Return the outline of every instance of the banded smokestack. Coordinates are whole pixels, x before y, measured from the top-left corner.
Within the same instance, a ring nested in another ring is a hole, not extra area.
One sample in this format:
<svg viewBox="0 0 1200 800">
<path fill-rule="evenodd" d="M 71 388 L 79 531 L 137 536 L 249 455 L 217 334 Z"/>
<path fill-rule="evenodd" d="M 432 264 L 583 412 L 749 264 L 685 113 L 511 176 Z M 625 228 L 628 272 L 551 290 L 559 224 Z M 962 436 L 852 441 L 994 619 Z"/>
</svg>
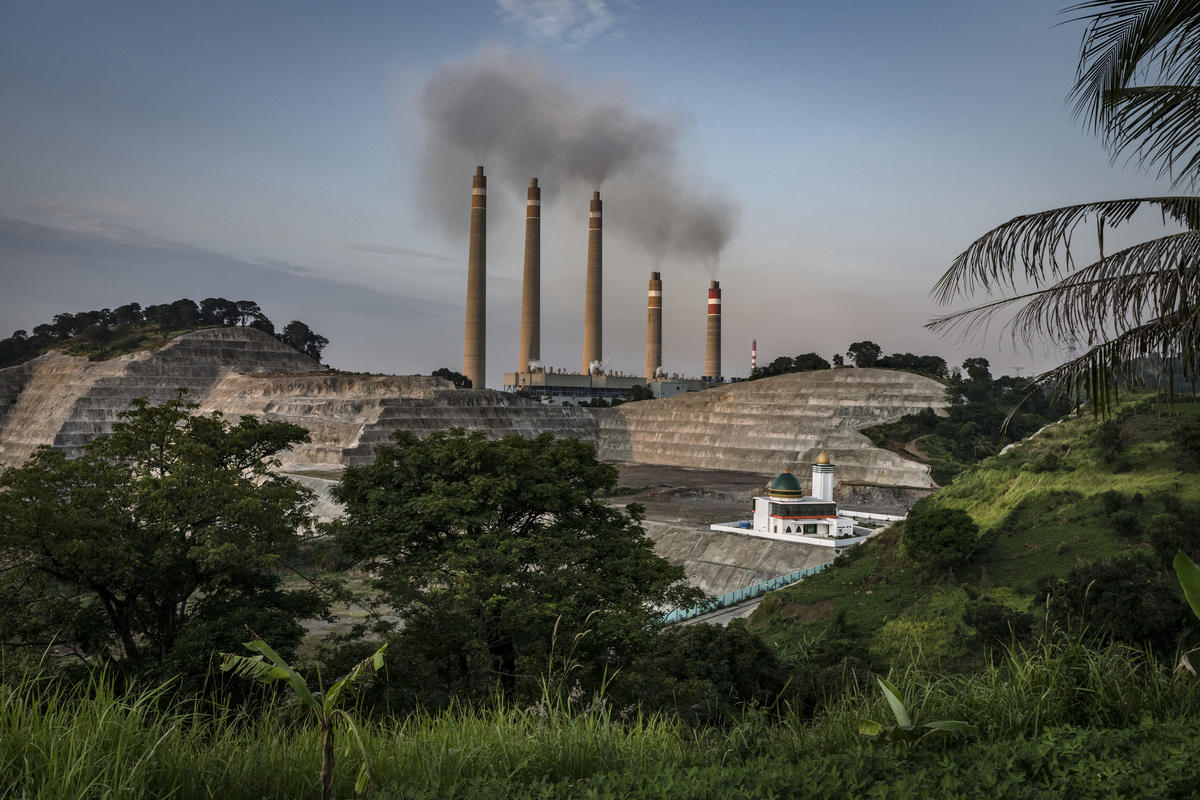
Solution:
<svg viewBox="0 0 1200 800">
<path fill-rule="evenodd" d="M 463 368 L 463 375 L 471 380 L 473 388 L 484 388 L 486 377 L 486 182 L 482 166 L 477 166 L 473 181 L 470 220 L 467 291 Z"/>
<path fill-rule="evenodd" d="M 648 382 L 655 379 L 662 364 L 662 284 L 659 272 L 650 272 L 648 292 L 646 346 L 645 363 L 645 376 Z"/>
<path fill-rule="evenodd" d="M 752 339 L 751 358 L 751 371 L 753 372 L 757 367 L 757 344 L 756 339 Z"/>
<path fill-rule="evenodd" d="M 705 375 L 714 381 L 721 377 L 721 292 L 718 281 L 712 280 L 708 292 L 706 346 Z"/>
<path fill-rule="evenodd" d="M 582 362 L 582 372 L 587 375 L 602 359 L 602 205 L 599 191 L 594 191 L 590 204 L 588 234 L 584 331 Z"/>
<path fill-rule="evenodd" d="M 530 362 L 540 361 L 540 191 L 537 178 L 532 178 L 527 192 L 524 269 L 518 364 L 518 373 L 530 373 Z"/>
</svg>

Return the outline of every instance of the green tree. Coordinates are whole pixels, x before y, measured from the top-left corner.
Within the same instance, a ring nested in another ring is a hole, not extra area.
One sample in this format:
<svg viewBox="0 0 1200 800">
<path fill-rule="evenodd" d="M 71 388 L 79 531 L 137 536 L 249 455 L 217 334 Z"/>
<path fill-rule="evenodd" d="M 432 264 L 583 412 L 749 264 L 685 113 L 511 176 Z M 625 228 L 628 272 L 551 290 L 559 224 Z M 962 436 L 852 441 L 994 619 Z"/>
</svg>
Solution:
<svg viewBox="0 0 1200 800">
<path fill-rule="evenodd" d="M 207 653 L 243 638 L 238 622 L 272 634 L 290 650 L 303 634 L 296 620 L 326 611 L 316 593 L 282 591 L 277 574 L 280 559 L 297 549 L 297 530 L 308 525 L 310 493 L 294 482 L 270 472 L 274 454 L 309 437 L 300 426 L 245 417 L 232 426 L 219 415 L 190 416 L 195 407 L 180 397 L 157 406 L 138 399 L 113 427 L 112 434 L 94 439 L 81 456 L 72 460 L 49 448 L 41 448 L 23 465 L 0 475 L 0 634 L 8 641 L 49 641 L 73 646 L 80 655 L 116 660 L 136 670 L 165 662 L 187 664 L 192 655 L 179 659 L 179 648 Z M 204 673 L 204 660 L 190 668 Z"/>
<path fill-rule="evenodd" d="M 1009 324 L 1016 339 L 1029 345 L 1049 340 L 1066 346 L 1082 340 L 1089 344 L 1085 353 L 1040 375 L 1036 381 L 1069 387 L 1097 402 L 1097 408 L 1108 408 L 1110 387 L 1133 377 L 1136 358 L 1181 353 L 1183 374 L 1194 379 L 1200 374 L 1200 319 L 1195 310 L 1200 269 L 1200 196 L 1162 196 L 1087 203 L 1019 216 L 983 235 L 962 252 L 934 287 L 934 295 L 943 305 L 976 293 L 1007 296 L 931 320 L 928 327 L 943 333 L 981 331 L 997 315 L 1013 312 Z M 1173 177 L 1175 185 L 1194 186 L 1200 174 L 1200 5 L 1183 0 L 1085 0 L 1066 9 L 1085 23 L 1073 99 L 1075 116 L 1100 135 L 1115 159 L 1124 154 L 1144 167 L 1158 166 L 1159 177 Z M 1159 209 L 1168 234 L 1105 252 L 1104 233 L 1129 221 L 1144 207 Z M 1080 260 L 1072 248 L 1072 235 L 1084 223 L 1096 225 L 1096 253 Z"/>
<path fill-rule="evenodd" d="M 397 648 L 413 664 L 408 670 L 426 697 L 486 697 L 498 684 L 510 698 L 538 696 L 537 678 L 545 674 L 554 642 L 572 642 L 580 680 L 599 676 L 652 634 L 664 609 L 693 604 L 702 599 L 698 591 L 680 586 L 684 571 L 657 556 L 641 528 L 641 507 L 611 508 L 598 495 L 616 486 L 617 470 L 597 460 L 591 445 L 569 438 L 509 436 L 491 441 L 481 432 L 437 431 L 424 440 L 397 431 L 394 444 L 380 448 L 373 464 L 346 469 L 333 494 L 346 510 L 335 529 L 337 541 L 346 554 L 376 577 L 375 585 L 404 622 Z"/>
<path fill-rule="evenodd" d="M 868 340 L 864 340 L 858 342 L 852 343 L 848 348 L 846 355 L 850 356 L 854 361 L 856 367 L 870 367 L 875 365 L 882 355 L 882 348 L 877 344 Z"/>
<path fill-rule="evenodd" d="M 939 507 L 926 499 L 913 506 L 905 521 L 902 542 L 905 552 L 915 561 L 938 568 L 946 568 L 962 562 L 975 547 L 979 537 L 978 526 L 968 514 L 960 509 Z"/>
<path fill-rule="evenodd" d="M 432 372 L 432 377 L 441 377 L 450 381 L 454 384 L 455 388 L 464 389 L 472 388 L 472 381 L 461 373 L 453 371 L 448 368 L 443 367 Z"/>
<path fill-rule="evenodd" d="M 327 338 L 316 333 L 310 329 L 308 325 L 298 320 L 293 320 L 287 324 L 279 335 L 281 341 L 307 356 L 320 364 L 322 351 L 329 343 Z"/>
</svg>

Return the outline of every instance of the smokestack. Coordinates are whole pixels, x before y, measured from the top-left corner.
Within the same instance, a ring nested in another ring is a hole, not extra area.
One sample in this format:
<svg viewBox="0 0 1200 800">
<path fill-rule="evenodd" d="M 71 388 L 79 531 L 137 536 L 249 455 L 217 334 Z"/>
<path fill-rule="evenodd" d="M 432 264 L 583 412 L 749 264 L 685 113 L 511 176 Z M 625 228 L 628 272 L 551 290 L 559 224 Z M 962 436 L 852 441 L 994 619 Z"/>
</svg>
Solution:
<svg viewBox="0 0 1200 800">
<path fill-rule="evenodd" d="M 472 381 L 473 388 L 484 388 L 486 377 L 486 182 L 482 166 L 477 166 L 473 181 L 470 221 L 466 314 L 464 345 L 463 374 Z"/>
<path fill-rule="evenodd" d="M 645 376 L 648 382 L 654 380 L 662 364 L 662 284 L 659 272 L 651 272 L 648 291 L 645 366 Z"/>
<path fill-rule="evenodd" d="M 584 332 L 582 360 L 582 373 L 589 374 L 592 366 L 602 360 L 602 207 L 599 192 L 594 190 L 590 205 L 588 235 Z"/>
<path fill-rule="evenodd" d="M 756 339 L 752 339 L 751 358 L 751 372 L 757 368 L 756 352 L 757 348 L 757 344 Z"/>
<path fill-rule="evenodd" d="M 705 374 L 714 381 L 721 377 L 721 292 L 718 281 L 712 280 L 708 292 Z"/>
<path fill-rule="evenodd" d="M 530 373 L 530 361 L 540 361 L 540 191 L 537 178 L 532 178 L 527 193 L 524 270 L 518 364 L 518 373 Z"/>
</svg>

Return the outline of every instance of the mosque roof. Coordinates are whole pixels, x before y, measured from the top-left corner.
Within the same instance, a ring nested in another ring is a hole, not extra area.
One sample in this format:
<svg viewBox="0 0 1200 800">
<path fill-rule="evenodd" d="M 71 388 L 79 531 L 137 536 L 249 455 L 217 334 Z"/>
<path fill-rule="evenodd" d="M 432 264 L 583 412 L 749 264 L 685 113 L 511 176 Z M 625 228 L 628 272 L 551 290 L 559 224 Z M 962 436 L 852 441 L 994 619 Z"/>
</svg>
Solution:
<svg viewBox="0 0 1200 800">
<path fill-rule="evenodd" d="M 804 496 L 802 487 L 798 479 L 789 471 L 785 470 L 776 477 L 770 485 L 768 491 L 771 496 L 785 498 L 800 498 Z"/>
</svg>

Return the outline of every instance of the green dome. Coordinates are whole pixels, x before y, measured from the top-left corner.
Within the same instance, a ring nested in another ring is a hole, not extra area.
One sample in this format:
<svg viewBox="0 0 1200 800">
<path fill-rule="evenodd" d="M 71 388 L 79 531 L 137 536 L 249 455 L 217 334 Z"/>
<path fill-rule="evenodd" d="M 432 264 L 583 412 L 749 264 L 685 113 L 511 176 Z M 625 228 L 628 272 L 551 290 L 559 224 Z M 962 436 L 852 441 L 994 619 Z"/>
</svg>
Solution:
<svg viewBox="0 0 1200 800">
<path fill-rule="evenodd" d="M 780 497 L 794 497 L 798 498 L 803 496 L 803 490 L 799 481 L 794 475 L 786 471 L 777 476 L 770 485 L 769 490 L 769 495 Z"/>
</svg>

